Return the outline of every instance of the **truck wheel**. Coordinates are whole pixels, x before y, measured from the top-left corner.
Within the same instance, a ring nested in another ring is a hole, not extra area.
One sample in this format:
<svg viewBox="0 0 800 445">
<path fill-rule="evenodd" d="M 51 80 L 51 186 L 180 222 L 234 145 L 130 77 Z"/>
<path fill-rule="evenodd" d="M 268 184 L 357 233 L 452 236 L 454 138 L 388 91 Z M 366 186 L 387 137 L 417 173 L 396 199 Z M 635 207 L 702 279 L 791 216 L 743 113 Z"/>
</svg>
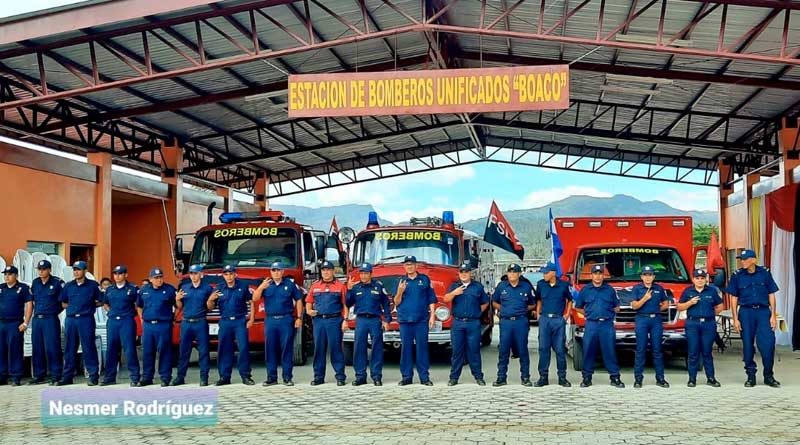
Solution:
<svg viewBox="0 0 800 445">
<path fill-rule="evenodd" d="M 343 342 L 343 352 L 345 364 L 347 366 L 353 366 L 354 350 L 354 342 Z"/>
<path fill-rule="evenodd" d="M 307 351 L 306 351 L 303 331 L 304 331 L 303 327 L 296 329 L 293 346 L 293 361 L 295 366 L 301 366 L 306 364 L 307 360 Z"/>
<path fill-rule="evenodd" d="M 583 367 L 583 348 L 581 343 L 577 339 L 573 339 L 572 343 L 571 352 L 574 370 L 578 371 L 582 371 Z"/>
<path fill-rule="evenodd" d="M 492 326 L 488 326 L 482 334 L 481 337 L 481 346 L 487 346 L 491 345 L 492 339 L 492 334 L 493 328 Z"/>
</svg>

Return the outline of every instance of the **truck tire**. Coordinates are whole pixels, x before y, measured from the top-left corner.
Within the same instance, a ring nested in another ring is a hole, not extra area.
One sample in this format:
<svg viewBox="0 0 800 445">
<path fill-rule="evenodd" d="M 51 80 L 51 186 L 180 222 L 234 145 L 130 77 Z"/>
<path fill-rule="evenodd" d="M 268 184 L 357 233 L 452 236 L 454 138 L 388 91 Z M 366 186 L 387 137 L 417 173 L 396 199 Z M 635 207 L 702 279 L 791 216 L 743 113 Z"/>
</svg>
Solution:
<svg viewBox="0 0 800 445">
<path fill-rule="evenodd" d="M 492 336 L 493 326 L 488 326 L 482 334 L 481 337 L 481 346 L 487 346 L 491 345 L 492 340 Z"/>
<path fill-rule="evenodd" d="M 303 327 L 299 327 L 301 328 L 296 328 L 294 339 L 293 350 L 293 361 L 295 366 L 301 366 L 306 364 L 307 360 L 308 353 L 305 347 L 304 335 L 304 331 Z"/>
<path fill-rule="evenodd" d="M 583 350 L 582 343 L 577 340 L 578 339 L 573 339 L 571 349 L 571 353 L 574 371 L 582 371 L 583 367 Z"/>
<path fill-rule="evenodd" d="M 347 366 L 353 366 L 354 350 L 354 342 L 343 342 L 343 352 L 345 364 Z"/>
</svg>

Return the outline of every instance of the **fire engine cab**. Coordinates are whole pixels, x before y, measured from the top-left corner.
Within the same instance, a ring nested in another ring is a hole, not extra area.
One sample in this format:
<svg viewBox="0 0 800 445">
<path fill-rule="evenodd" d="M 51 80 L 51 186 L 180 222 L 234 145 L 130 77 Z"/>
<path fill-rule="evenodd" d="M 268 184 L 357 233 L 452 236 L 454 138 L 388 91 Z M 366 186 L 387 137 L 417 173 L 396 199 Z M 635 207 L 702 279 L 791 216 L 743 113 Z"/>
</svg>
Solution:
<svg viewBox="0 0 800 445">
<path fill-rule="evenodd" d="M 254 290 L 270 273 L 270 265 L 277 260 L 285 266 L 285 275 L 304 288 L 319 277 L 319 263 L 329 255 L 328 259 L 341 262 L 345 253 L 336 251 L 337 241 L 323 232 L 301 224 L 279 211 L 243 212 L 231 212 L 220 214 L 220 224 L 212 224 L 210 208 L 208 225 L 199 229 L 194 236 L 194 242 L 190 253 L 183 252 L 183 238 L 176 239 L 177 268 L 183 273 L 181 284 L 188 281 L 187 269 L 189 264 L 201 264 L 204 268 L 204 281 L 214 287 L 224 284 L 222 269 L 224 265 L 231 264 L 236 266 L 239 279 L 247 283 Z M 313 350 L 311 319 L 306 315 L 304 323 L 295 336 L 294 355 L 295 364 L 304 364 Z M 262 300 L 256 309 L 255 321 L 248 334 L 251 350 L 264 350 L 264 305 Z M 216 345 L 219 326 L 219 311 L 215 309 L 207 314 L 212 343 Z M 182 311 L 177 311 L 175 318 L 172 340 L 173 348 L 178 346 Z"/>
<path fill-rule="evenodd" d="M 402 263 L 405 256 L 414 255 L 418 262 L 418 272 L 429 277 L 438 300 L 434 309 L 435 325 L 429 332 L 429 344 L 446 345 L 450 344 L 451 304 L 444 302 L 443 298 L 449 286 L 458 279 L 458 266 L 467 260 L 474 268 L 473 279 L 483 284 L 489 294 L 493 290 L 495 281 L 492 266 L 492 250 L 476 235 L 455 224 L 453 211 L 444 211 L 442 217 L 411 218 L 407 224 L 388 226 L 380 226 L 377 212 L 370 212 L 366 228 L 355 236 L 351 228 L 342 228 L 342 240 L 351 244 L 352 263 L 356 265 L 367 262 L 373 264 L 373 279 L 380 280 L 391 296 L 395 295 L 400 279 L 406 274 Z M 392 308 L 393 321 L 383 336 L 384 343 L 395 348 L 400 348 L 399 325 L 396 321 L 396 310 Z M 351 363 L 353 351 L 355 317 L 352 313 L 348 322 L 351 329 L 343 334 L 346 362 Z M 482 344 L 487 345 L 491 342 L 493 319 L 490 304 L 488 309 L 482 316 Z M 350 279 L 359 279 L 357 269 L 350 272 Z"/>
</svg>

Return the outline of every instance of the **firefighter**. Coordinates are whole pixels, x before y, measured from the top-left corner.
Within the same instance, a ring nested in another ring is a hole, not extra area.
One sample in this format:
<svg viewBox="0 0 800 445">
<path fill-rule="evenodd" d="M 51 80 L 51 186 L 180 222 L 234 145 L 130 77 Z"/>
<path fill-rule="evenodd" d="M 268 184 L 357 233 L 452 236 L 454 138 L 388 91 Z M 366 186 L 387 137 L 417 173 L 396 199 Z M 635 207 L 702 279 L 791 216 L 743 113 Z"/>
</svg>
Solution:
<svg viewBox="0 0 800 445">
<path fill-rule="evenodd" d="M 0 385 L 6 385 L 10 376 L 12 386 L 20 386 L 23 371 L 24 353 L 24 334 L 29 325 L 33 308 L 32 297 L 28 286 L 18 281 L 18 269 L 14 266 L 7 266 L 3 271 L 4 283 L 0 284 Z"/>
<path fill-rule="evenodd" d="M 173 309 L 176 303 L 176 290 L 172 285 L 164 283 L 163 272 L 158 266 L 150 270 L 150 284 L 141 288 L 136 302 L 140 317 L 143 321 L 143 333 L 142 337 L 143 353 L 143 374 L 139 386 L 145 386 L 153 384 L 155 369 L 156 356 L 158 353 L 158 371 L 162 388 L 170 385 L 172 371 L 171 354 L 171 337 L 172 331 Z"/>
<path fill-rule="evenodd" d="M 138 290 L 135 285 L 127 281 L 127 267 L 123 265 L 116 265 L 112 271 L 114 283 L 102 292 L 102 301 L 107 312 L 107 342 L 105 376 L 100 386 L 115 385 L 120 352 L 120 347 L 124 354 L 129 372 L 130 387 L 138 387 L 140 379 L 140 369 L 136 345 L 136 301 L 138 297 Z"/>
<path fill-rule="evenodd" d="M 82 350 L 84 365 L 89 375 L 88 386 L 96 386 L 99 382 L 99 362 L 95 340 L 95 334 L 96 324 L 94 315 L 97 307 L 101 302 L 101 296 L 98 283 L 93 280 L 86 278 L 87 263 L 83 261 L 76 261 L 72 266 L 74 279 L 63 286 L 60 300 L 66 311 L 65 329 L 66 339 L 62 380 L 58 382 L 57 386 L 72 384 L 77 369 L 77 351 L 80 344 Z"/>
<path fill-rule="evenodd" d="M 485 386 L 484 376 L 482 371 L 480 350 L 481 344 L 481 330 L 480 317 L 489 305 L 489 298 L 481 284 L 472 280 L 472 268 L 469 262 L 465 262 L 459 268 L 459 279 L 452 283 L 444 297 L 445 303 L 451 303 L 453 320 L 450 332 L 452 349 L 451 367 L 448 386 L 453 386 L 457 384 L 466 358 L 475 381 L 480 386 Z"/>
<path fill-rule="evenodd" d="M 429 367 L 428 332 L 434 325 L 434 305 L 437 300 L 428 276 L 417 272 L 417 260 L 415 256 L 405 256 L 403 263 L 406 274 L 400 279 L 394 301 L 400 326 L 401 348 L 400 368 L 401 374 L 400 386 L 405 386 L 412 383 L 413 376 L 414 352 L 416 352 L 416 366 L 421 385 L 433 386 L 429 373 Z"/>
<path fill-rule="evenodd" d="M 774 331 L 777 327 L 776 299 L 775 294 L 779 289 L 769 270 L 757 264 L 757 257 L 753 250 L 745 249 L 738 257 L 741 261 L 741 268 L 731 277 L 726 291 L 730 297 L 734 328 L 741 333 L 743 348 L 743 359 L 747 376 L 745 387 L 752 387 L 756 385 L 757 366 L 754 359 L 756 344 L 762 358 L 764 384 L 777 388 L 781 384 L 775 379 L 773 370 L 776 341 Z"/>
<path fill-rule="evenodd" d="M 384 346 L 382 333 L 387 329 L 391 319 L 390 298 L 388 293 L 380 281 L 372 280 L 372 265 L 364 262 L 359 268 L 359 281 L 348 281 L 347 304 L 356 316 L 354 339 L 353 365 L 355 374 L 354 387 L 366 384 L 366 370 L 368 362 L 367 352 L 368 336 L 372 344 L 372 352 L 369 361 L 371 377 L 375 386 L 382 386 L 382 375 Z"/>
<path fill-rule="evenodd" d="M 686 288 L 681 295 L 677 309 L 681 311 L 687 311 L 687 317 L 685 329 L 686 333 L 688 350 L 688 367 L 689 379 L 687 387 L 696 387 L 696 375 L 698 371 L 701 357 L 709 386 L 720 387 L 720 383 L 715 379 L 715 371 L 713 362 L 712 349 L 717 331 L 716 316 L 723 310 L 723 302 L 718 289 L 707 285 L 707 274 L 705 270 L 695 269 L 692 274 L 693 285 Z"/>
<path fill-rule="evenodd" d="M 313 364 L 314 377 L 311 383 L 312 386 L 319 385 L 324 383 L 326 367 L 325 362 L 326 357 L 330 351 L 331 364 L 334 370 L 338 387 L 346 385 L 345 364 L 342 342 L 343 332 L 348 329 L 347 320 L 348 309 L 346 303 L 347 287 L 334 277 L 334 264 L 329 261 L 323 261 L 320 266 L 321 279 L 313 283 L 309 289 L 306 301 L 306 312 L 313 320 L 314 353 Z"/>
<path fill-rule="evenodd" d="M 255 308 L 263 297 L 264 301 L 265 323 L 265 356 L 267 379 L 262 385 L 269 386 L 277 384 L 277 369 L 279 359 L 282 366 L 282 373 L 283 381 L 286 386 L 293 386 L 293 351 L 295 331 L 303 326 L 303 290 L 289 278 L 284 277 L 284 266 L 279 261 L 271 264 L 270 277 L 264 280 L 253 293 L 253 303 Z M 251 311 L 250 322 L 254 322 L 254 311 Z"/>
<path fill-rule="evenodd" d="M 52 266 L 49 260 L 41 260 L 37 265 L 39 279 L 34 280 L 31 287 L 34 303 L 34 310 L 32 330 L 32 359 L 33 377 L 29 384 L 40 384 L 45 382 L 48 368 L 50 385 L 54 385 L 62 378 L 63 368 L 61 333 L 61 325 L 58 315 L 63 309 L 59 300 L 61 295 L 63 284 L 62 280 L 50 274 Z"/>
<path fill-rule="evenodd" d="M 200 386 L 208 386 L 210 367 L 210 341 L 208 323 L 206 318 L 208 300 L 214 291 L 210 284 L 203 284 L 203 266 L 199 264 L 189 266 L 189 281 L 181 285 L 176 295 L 176 307 L 183 310 L 183 315 L 180 332 L 180 339 L 179 356 L 176 377 L 172 382 L 172 386 L 177 386 L 185 384 L 185 377 L 187 373 L 193 344 L 196 340 L 199 357 L 200 377 Z"/>
<path fill-rule="evenodd" d="M 535 288 L 536 308 L 536 317 L 539 321 L 539 360 L 538 369 L 540 378 L 533 384 L 538 388 L 549 384 L 548 376 L 549 372 L 551 350 L 555 351 L 558 377 L 558 384 L 563 387 L 570 387 L 571 383 L 566 379 L 566 324 L 569 317 L 572 304 L 572 294 L 568 282 L 559 280 L 556 274 L 557 270 L 556 266 L 553 262 L 549 262 L 539 270 L 543 275 L 543 279 L 539 280 Z"/>
<path fill-rule="evenodd" d="M 642 281 L 632 288 L 632 296 L 631 307 L 636 311 L 635 324 L 636 346 L 634 370 L 635 381 L 634 388 L 642 388 L 643 373 L 648 343 L 651 348 L 656 377 L 656 385 L 665 388 L 669 388 L 669 383 L 665 380 L 662 347 L 663 326 L 660 312 L 668 309 L 669 301 L 665 289 L 655 282 L 655 271 L 652 266 L 646 265 L 640 270 L 640 277 Z"/>
<path fill-rule="evenodd" d="M 624 384 L 620 378 L 620 371 L 616 357 L 614 319 L 616 314 L 620 309 L 620 302 L 615 290 L 611 286 L 604 282 L 604 265 L 596 264 L 591 267 L 591 281 L 582 288 L 575 301 L 575 308 L 585 316 L 586 321 L 583 342 L 583 377 L 580 387 L 588 387 L 592 385 L 592 377 L 594 372 L 595 362 L 598 346 L 602 354 L 604 364 L 610 376 L 610 385 L 619 388 L 625 388 Z"/>
<path fill-rule="evenodd" d="M 229 264 L 223 267 L 223 275 L 224 281 L 208 299 L 207 306 L 209 310 L 219 306 L 220 312 L 218 347 L 218 366 L 219 378 L 214 385 L 221 386 L 230 384 L 234 357 L 234 349 L 238 348 L 237 366 L 243 385 L 254 385 L 249 356 L 249 348 L 248 329 L 254 324 L 247 318 L 248 306 L 252 305 L 253 293 L 247 284 L 237 278 L 235 265 Z"/>
<path fill-rule="evenodd" d="M 521 384 L 528 387 L 532 386 L 530 378 L 530 358 L 528 348 L 529 323 L 527 313 L 535 309 L 535 299 L 532 284 L 526 279 L 521 279 L 521 266 L 517 264 L 510 264 L 507 268 L 506 280 L 501 280 L 493 294 L 492 303 L 500 319 L 500 336 L 497 378 L 492 386 L 502 386 L 507 384 L 507 376 L 510 353 L 513 348 L 519 355 L 520 366 Z"/>
</svg>

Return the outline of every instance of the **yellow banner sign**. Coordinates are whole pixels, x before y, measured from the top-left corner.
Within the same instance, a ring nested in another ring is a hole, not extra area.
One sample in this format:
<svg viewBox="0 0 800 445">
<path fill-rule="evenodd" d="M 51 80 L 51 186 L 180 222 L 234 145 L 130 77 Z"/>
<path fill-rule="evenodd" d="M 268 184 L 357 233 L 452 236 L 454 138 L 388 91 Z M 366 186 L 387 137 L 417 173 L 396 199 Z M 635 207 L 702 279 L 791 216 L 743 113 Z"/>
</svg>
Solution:
<svg viewBox="0 0 800 445">
<path fill-rule="evenodd" d="M 545 109 L 566 109 L 569 105 L 569 65 L 492 68 L 358 73 L 346 73 L 291 75 L 288 82 L 289 118 L 332 116 L 354 116 L 491 112 L 540 110 Z"/>
</svg>

